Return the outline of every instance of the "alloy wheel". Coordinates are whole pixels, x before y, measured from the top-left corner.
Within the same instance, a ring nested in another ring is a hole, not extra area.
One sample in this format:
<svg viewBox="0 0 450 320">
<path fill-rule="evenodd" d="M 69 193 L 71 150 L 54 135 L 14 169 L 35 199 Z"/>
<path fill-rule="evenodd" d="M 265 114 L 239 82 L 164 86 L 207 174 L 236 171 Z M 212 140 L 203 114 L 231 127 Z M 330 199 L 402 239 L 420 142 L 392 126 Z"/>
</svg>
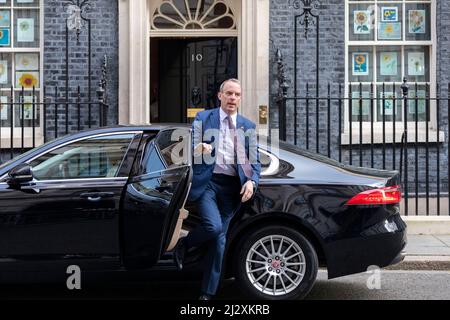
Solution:
<svg viewBox="0 0 450 320">
<path fill-rule="evenodd" d="M 269 235 L 255 242 L 251 247 L 247 254 L 246 261 L 246 271 L 248 279 L 255 288 L 262 293 L 272 296 L 279 296 L 287 294 L 297 288 L 303 280 L 306 270 L 306 263 L 305 254 L 297 243 L 289 237 L 281 235 Z"/>
</svg>

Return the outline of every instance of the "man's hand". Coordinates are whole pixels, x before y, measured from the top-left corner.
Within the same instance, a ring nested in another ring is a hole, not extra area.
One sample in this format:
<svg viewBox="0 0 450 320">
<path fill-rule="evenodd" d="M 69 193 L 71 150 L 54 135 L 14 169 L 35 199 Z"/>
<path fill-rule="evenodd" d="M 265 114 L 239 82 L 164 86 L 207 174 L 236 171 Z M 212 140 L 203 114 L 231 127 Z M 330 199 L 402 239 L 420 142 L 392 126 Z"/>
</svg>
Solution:
<svg viewBox="0 0 450 320">
<path fill-rule="evenodd" d="M 242 196 L 242 203 L 244 203 L 250 199 L 252 198 L 254 191 L 253 182 L 250 180 L 243 185 L 240 194 L 244 196 Z"/>
<path fill-rule="evenodd" d="M 194 152 L 196 155 L 203 154 L 211 154 L 212 152 L 212 145 L 204 143 L 199 143 L 195 148 Z"/>
</svg>

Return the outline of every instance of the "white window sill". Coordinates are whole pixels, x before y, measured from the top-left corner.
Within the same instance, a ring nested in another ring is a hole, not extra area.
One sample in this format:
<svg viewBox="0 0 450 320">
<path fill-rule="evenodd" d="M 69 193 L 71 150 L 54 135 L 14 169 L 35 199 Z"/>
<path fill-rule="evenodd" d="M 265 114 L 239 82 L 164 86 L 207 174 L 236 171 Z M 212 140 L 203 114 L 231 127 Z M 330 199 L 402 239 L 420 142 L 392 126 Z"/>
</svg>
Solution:
<svg viewBox="0 0 450 320">
<path fill-rule="evenodd" d="M 439 141 L 438 138 L 438 134 L 436 129 L 428 129 L 428 143 L 442 143 L 446 142 L 445 137 L 445 132 L 441 130 L 439 132 Z M 383 144 L 383 134 L 382 130 L 378 129 L 374 129 L 373 136 L 373 144 Z M 371 135 L 371 130 L 363 127 L 362 138 L 362 144 L 372 144 Z M 385 135 L 385 144 L 393 144 L 393 133 L 392 128 L 386 128 Z M 356 145 L 360 144 L 360 139 L 359 128 L 357 129 L 353 128 L 352 137 L 352 145 Z M 419 128 L 418 131 L 418 136 L 417 143 L 425 143 L 427 142 L 425 129 Z M 341 145 L 350 145 L 350 140 L 349 142 L 350 136 L 348 128 L 344 133 L 341 134 Z M 415 129 L 408 128 L 408 143 L 416 143 L 416 134 Z M 403 128 L 396 128 L 395 139 L 396 143 L 400 144 L 403 133 Z"/>
</svg>

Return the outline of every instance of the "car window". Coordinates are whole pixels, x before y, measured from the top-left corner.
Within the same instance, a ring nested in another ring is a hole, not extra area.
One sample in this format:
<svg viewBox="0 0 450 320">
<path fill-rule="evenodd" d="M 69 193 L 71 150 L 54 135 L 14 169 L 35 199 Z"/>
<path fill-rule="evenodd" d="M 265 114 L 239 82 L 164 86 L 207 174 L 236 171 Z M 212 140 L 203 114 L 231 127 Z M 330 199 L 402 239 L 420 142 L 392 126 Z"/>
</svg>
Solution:
<svg viewBox="0 0 450 320">
<path fill-rule="evenodd" d="M 10 160 L 9 160 L 5 162 L 0 165 L 0 170 L 1 170 L 6 167 L 12 163 L 16 161 L 18 161 L 28 156 L 33 153 L 38 152 L 44 149 L 49 145 L 61 140 L 65 139 L 67 137 L 60 137 L 60 138 L 50 141 L 40 146 L 30 150 L 17 156 L 16 156 Z"/>
<path fill-rule="evenodd" d="M 162 156 L 160 152 L 158 147 L 156 147 L 154 142 L 150 142 L 152 143 L 149 143 L 146 149 L 148 150 L 144 159 L 144 172 L 142 173 L 149 173 L 163 170 L 167 168 L 167 165 Z"/>
<path fill-rule="evenodd" d="M 259 154 L 261 166 L 261 176 L 269 176 L 277 174 L 279 170 L 280 166 L 280 162 L 278 158 L 273 154 L 272 154 L 267 151 L 260 149 L 259 150 Z"/>
<path fill-rule="evenodd" d="M 190 131 L 187 129 L 174 129 L 160 132 L 156 139 L 148 143 L 146 147 L 145 155 L 143 159 L 143 174 L 150 173 L 167 169 L 188 163 L 187 158 L 189 154 L 188 150 L 189 142 L 189 137 Z"/>
<path fill-rule="evenodd" d="M 116 134 L 96 137 L 78 141 L 53 150 L 37 158 L 30 163 L 34 175 L 36 179 L 41 180 L 75 179 L 116 177 L 124 156 L 132 139 L 135 134 Z"/>
</svg>

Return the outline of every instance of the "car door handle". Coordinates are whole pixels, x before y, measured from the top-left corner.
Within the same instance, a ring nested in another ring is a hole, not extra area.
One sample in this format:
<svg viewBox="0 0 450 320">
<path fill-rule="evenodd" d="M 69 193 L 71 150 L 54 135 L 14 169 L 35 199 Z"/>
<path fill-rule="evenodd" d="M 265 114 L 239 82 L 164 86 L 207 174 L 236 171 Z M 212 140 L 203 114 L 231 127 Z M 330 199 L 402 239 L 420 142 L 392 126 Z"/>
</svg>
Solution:
<svg viewBox="0 0 450 320">
<path fill-rule="evenodd" d="M 106 198 L 110 198 L 114 197 L 114 193 L 112 192 L 88 192 L 86 193 L 82 193 L 80 196 L 80 197 L 88 200 L 94 202 L 100 201 L 102 199 Z"/>
<path fill-rule="evenodd" d="M 114 195 L 114 192 L 100 192 L 99 195 L 102 198 L 110 198 L 114 197 L 115 193 Z"/>
</svg>

